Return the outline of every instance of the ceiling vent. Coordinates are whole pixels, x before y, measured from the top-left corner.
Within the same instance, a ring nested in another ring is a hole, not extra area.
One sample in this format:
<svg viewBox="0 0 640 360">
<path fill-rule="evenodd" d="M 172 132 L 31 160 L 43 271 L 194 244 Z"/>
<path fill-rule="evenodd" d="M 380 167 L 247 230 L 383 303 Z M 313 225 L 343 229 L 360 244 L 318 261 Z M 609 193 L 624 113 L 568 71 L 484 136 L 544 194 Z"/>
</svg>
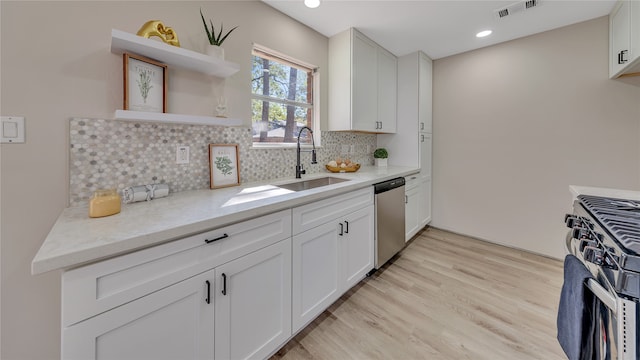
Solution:
<svg viewBox="0 0 640 360">
<path fill-rule="evenodd" d="M 526 0 L 516 3 L 512 4 L 506 7 L 495 10 L 494 9 L 494 13 L 497 18 L 502 18 L 521 12 L 531 9 L 540 5 L 540 0 Z"/>
</svg>

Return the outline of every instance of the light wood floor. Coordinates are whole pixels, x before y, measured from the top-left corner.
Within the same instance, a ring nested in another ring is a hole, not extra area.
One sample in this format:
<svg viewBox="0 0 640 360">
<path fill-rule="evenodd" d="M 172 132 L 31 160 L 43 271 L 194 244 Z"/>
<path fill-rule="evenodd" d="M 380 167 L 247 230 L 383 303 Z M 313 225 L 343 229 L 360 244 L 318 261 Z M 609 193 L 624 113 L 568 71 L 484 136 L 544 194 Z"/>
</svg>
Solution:
<svg viewBox="0 0 640 360">
<path fill-rule="evenodd" d="M 427 228 L 412 240 L 402 252 L 387 265 L 348 292 L 279 351 L 272 359 L 478 359 L 541 360 L 566 359 L 556 339 L 556 314 L 562 282 L 562 262 L 431 228 Z"/>
</svg>

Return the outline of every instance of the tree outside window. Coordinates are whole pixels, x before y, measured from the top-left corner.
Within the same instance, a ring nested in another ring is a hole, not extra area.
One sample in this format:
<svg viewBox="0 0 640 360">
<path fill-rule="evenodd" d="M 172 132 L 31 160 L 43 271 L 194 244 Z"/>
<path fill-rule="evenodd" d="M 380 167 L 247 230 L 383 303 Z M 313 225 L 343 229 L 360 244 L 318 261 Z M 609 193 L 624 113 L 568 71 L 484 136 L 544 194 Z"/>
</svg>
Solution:
<svg viewBox="0 0 640 360">
<path fill-rule="evenodd" d="M 263 49 L 254 49 L 252 60 L 252 117 L 253 143 L 296 143 L 301 128 L 307 126 L 313 129 L 313 69 L 296 63 L 292 61 L 267 52 Z M 308 132 L 303 132 L 300 138 L 301 143 L 312 143 Z"/>
</svg>

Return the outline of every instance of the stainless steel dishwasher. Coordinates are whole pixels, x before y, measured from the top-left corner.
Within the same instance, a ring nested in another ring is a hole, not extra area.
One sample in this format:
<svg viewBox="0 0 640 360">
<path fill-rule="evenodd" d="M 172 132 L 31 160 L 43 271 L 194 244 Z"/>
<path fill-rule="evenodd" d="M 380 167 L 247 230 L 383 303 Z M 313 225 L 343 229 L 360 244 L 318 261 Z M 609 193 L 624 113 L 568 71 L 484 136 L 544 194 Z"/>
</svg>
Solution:
<svg viewBox="0 0 640 360">
<path fill-rule="evenodd" d="M 379 269 L 383 265 L 403 248 L 405 244 L 405 178 L 397 178 L 374 185 L 375 203 L 375 269 Z"/>
</svg>

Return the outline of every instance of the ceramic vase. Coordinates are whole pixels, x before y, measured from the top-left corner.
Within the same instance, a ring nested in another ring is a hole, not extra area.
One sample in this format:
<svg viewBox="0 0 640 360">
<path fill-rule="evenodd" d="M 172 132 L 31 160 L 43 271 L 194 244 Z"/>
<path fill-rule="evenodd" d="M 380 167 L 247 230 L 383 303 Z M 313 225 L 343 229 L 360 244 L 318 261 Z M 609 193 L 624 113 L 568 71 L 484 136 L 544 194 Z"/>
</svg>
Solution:
<svg viewBox="0 0 640 360">
<path fill-rule="evenodd" d="M 206 50 L 207 55 L 217 59 L 224 60 L 225 54 L 224 55 L 224 50 L 222 47 L 214 45 L 209 45 Z"/>
<path fill-rule="evenodd" d="M 386 167 L 387 165 L 387 158 L 375 158 L 375 165 L 379 167 Z"/>
</svg>

